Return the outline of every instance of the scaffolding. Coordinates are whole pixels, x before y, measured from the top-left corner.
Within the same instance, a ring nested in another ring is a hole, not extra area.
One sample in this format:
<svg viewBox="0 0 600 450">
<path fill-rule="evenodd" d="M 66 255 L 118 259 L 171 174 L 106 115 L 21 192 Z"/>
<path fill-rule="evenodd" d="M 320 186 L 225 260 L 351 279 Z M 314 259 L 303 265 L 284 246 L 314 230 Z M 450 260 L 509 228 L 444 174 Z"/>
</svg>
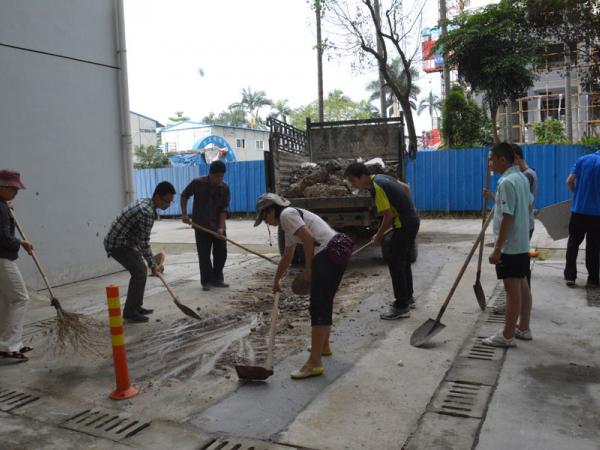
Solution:
<svg viewBox="0 0 600 450">
<path fill-rule="evenodd" d="M 600 64 L 598 53 L 591 55 L 590 62 L 585 62 L 577 57 L 577 52 L 564 52 L 562 44 L 551 44 L 546 47 L 540 63 L 536 68 L 537 79 L 528 91 L 528 95 L 511 102 L 499 110 L 498 117 L 498 123 L 501 138 L 510 141 L 522 143 L 534 143 L 533 124 L 551 118 L 560 120 L 567 131 L 567 109 L 568 105 L 566 95 L 570 96 L 570 104 L 573 142 L 580 140 L 584 135 L 600 137 L 600 92 L 582 90 L 581 78 L 592 64 Z M 569 92 L 567 93 L 566 69 L 569 58 L 575 62 L 571 64 L 570 76 L 571 80 Z"/>
</svg>

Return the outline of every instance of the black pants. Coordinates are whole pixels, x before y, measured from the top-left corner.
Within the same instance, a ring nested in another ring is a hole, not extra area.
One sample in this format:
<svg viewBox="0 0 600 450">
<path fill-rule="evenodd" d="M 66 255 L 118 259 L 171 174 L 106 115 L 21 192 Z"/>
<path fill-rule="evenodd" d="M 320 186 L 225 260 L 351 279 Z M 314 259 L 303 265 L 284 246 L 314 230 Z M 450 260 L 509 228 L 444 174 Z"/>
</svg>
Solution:
<svg viewBox="0 0 600 450">
<path fill-rule="evenodd" d="M 392 232 L 390 253 L 390 257 L 388 265 L 390 274 L 392 281 L 395 300 L 393 305 L 397 308 L 402 309 L 408 308 L 410 299 L 413 297 L 413 283 L 411 267 L 411 250 L 414 248 L 416 236 L 420 225 L 418 224 L 411 226 L 405 226 Z"/>
<path fill-rule="evenodd" d="M 110 255 L 126 269 L 131 275 L 127 293 L 127 297 L 123 312 L 123 316 L 129 316 L 136 313 L 143 304 L 143 299 L 147 275 L 147 267 L 140 253 L 134 249 L 122 247 L 110 251 Z"/>
<path fill-rule="evenodd" d="M 328 326 L 332 325 L 332 320 L 333 302 L 334 298 L 344 274 L 346 264 L 338 265 L 332 262 L 327 254 L 326 248 L 313 257 L 310 303 L 309 309 L 311 320 L 311 326 L 317 326 L 324 325 Z"/>
<path fill-rule="evenodd" d="M 227 245 L 225 240 L 219 239 L 211 235 L 195 229 L 196 246 L 198 254 L 200 271 L 201 283 L 204 286 L 208 285 L 213 282 L 218 283 L 224 281 L 223 270 L 227 257 Z M 211 263 L 211 249 L 213 258 Z"/>
<path fill-rule="evenodd" d="M 569 237 L 567 245 L 566 262 L 564 273 L 565 280 L 576 280 L 577 276 L 577 270 L 576 263 L 579 246 L 586 237 L 586 255 L 585 260 L 588 273 L 588 282 L 598 284 L 600 280 L 600 216 L 596 216 L 572 213 L 569 225 Z"/>
</svg>

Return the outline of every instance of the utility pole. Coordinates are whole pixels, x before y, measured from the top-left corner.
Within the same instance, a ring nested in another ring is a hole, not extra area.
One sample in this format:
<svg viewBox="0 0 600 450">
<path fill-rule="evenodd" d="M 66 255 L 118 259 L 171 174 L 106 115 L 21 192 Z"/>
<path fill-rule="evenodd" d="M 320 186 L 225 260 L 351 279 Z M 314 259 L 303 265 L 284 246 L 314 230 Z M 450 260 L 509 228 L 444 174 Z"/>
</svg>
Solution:
<svg viewBox="0 0 600 450">
<path fill-rule="evenodd" d="M 386 95 L 384 90 L 385 82 L 382 68 L 380 67 L 378 72 L 379 74 L 380 98 L 380 114 L 381 118 L 387 118 L 387 112 Z M 380 8 L 379 0 L 374 0 L 374 4 L 373 4 L 376 17 L 377 25 L 379 28 L 381 27 Z M 381 37 L 379 33 L 377 33 L 377 53 L 381 55 L 383 45 Z"/>
<path fill-rule="evenodd" d="M 447 34 L 447 27 L 446 23 L 447 17 L 447 13 L 446 0 L 439 0 L 440 23 L 441 29 L 441 35 L 444 36 Z M 444 57 L 443 70 L 443 97 L 445 97 L 449 94 L 450 90 L 450 75 L 446 57 Z"/>
<path fill-rule="evenodd" d="M 318 59 L 317 63 L 318 77 L 318 113 L 319 121 L 322 122 L 324 121 L 324 107 L 323 84 L 323 71 L 322 62 L 323 50 L 321 34 L 321 0 L 315 0 L 316 25 L 317 35 L 317 55 Z"/>
</svg>

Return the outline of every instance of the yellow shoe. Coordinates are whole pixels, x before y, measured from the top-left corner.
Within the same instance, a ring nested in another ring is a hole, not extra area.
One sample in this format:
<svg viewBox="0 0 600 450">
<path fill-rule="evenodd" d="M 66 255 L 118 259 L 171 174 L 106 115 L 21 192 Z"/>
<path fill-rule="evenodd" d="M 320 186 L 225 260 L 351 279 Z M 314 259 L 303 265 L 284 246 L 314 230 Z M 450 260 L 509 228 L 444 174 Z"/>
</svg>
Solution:
<svg viewBox="0 0 600 450">
<path fill-rule="evenodd" d="M 296 380 L 308 378 L 322 375 L 324 372 L 324 367 L 320 367 L 318 368 L 314 368 L 308 371 L 301 371 L 299 370 L 295 372 L 291 373 L 291 378 Z"/>
</svg>

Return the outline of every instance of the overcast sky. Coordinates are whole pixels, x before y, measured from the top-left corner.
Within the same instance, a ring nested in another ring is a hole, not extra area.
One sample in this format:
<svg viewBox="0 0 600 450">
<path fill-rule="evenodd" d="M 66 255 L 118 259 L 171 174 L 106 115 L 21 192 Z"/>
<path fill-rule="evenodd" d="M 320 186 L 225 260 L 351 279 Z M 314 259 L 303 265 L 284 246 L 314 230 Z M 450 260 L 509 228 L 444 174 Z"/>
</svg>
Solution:
<svg viewBox="0 0 600 450">
<path fill-rule="evenodd" d="M 130 100 L 131 110 L 167 123 L 169 117 L 176 111 L 182 111 L 196 121 L 211 112 L 218 113 L 240 99 L 241 90 L 249 86 L 254 90 L 264 90 L 271 100 L 288 99 L 292 108 L 314 101 L 317 96 L 314 14 L 305 0 L 125 0 Z M 356 101 L 369 97 L 365 87 L 369 81 L 376 78 L 376 72 L 359 74 L 351 70 L 351 59 L 341 59 L 324 62 L 324 86 L 325 94 L 334 89 L 339 89 Z M 427 75 L 422 72 L 420 83 L 423 97 L 432 89 L 437 94 L 440 90 L 440 80 L 437 74 Z M 437 21 L 437 0 L 427 0 L 422 26 L 433 26 Z M 417 131 L 431 128 L 429 115 L 425 111 L 417 119 Z M 203 78 L 199 73 L 200 68 L 205 72 Z"/>
</svg>

